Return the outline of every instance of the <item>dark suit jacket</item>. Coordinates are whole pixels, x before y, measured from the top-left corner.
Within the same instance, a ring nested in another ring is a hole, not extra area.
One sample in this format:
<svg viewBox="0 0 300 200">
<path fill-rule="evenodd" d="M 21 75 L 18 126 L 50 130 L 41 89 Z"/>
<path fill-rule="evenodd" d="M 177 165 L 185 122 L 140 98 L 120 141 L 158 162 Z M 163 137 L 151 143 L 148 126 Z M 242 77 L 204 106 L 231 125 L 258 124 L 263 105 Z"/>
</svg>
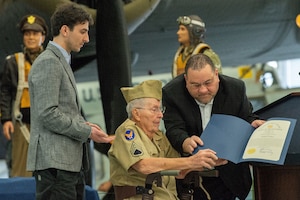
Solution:
<svg viewBox="0 0 300 200">
<path fill-rule="evenodd" d="M 199 106 L 188 92 L 186 88 L 186 85 L 183 74 L 170 81 L 167 85 L 163 87 L 163 97 L 162 101 L 164 106 L 166 106 L 166 111 L 164 114 L 164 122 L 166 129 L 166 133 L 169 140 L 176 150 L 183 154 L 182 145 L 183 141 L 188 137 L 195 135 L 200 136 L 203 130 Z M 236 79 L 223 75 L 219 75 L 220 82 L 219 85 L 219 89 L 214 99 L 212 110 L 212 113 L 233 115 L 244 119 L 250 123 L 257 118 L 252 112 L 252 106 L 248 99 L 247 100 L 245 85 L 241 80 Z M 251 185 L 251 178 L 248 164 L 244 163 L 236 165 L 230 162 L 226 165 L 217 167 L 220 173 L 220 177 L 228 188 L 241 199 L 245 198 L 249 192 Z"/>
</svg>

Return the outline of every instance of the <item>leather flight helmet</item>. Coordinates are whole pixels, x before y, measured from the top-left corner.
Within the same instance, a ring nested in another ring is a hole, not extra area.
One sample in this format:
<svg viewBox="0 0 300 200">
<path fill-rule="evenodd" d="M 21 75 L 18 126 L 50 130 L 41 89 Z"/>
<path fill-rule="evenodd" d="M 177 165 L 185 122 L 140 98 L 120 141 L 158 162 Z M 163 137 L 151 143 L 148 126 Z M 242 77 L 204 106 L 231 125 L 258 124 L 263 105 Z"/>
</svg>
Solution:
<svg viewBox="0 0 300 200">
<path fill-rule="evenodd" d="M 191 42 L 191 44 L 197 45 L 199 42 L 203 42 L 204 38 L 204 34 L 206 31 L 205 27 L 205 23 L 203 21 L 199 16 L 195 15 L 190 15 L 188 16 L 180 16 L 177 20 L 178 25 L 183 25 L 188 29 Z"/>
</svg>

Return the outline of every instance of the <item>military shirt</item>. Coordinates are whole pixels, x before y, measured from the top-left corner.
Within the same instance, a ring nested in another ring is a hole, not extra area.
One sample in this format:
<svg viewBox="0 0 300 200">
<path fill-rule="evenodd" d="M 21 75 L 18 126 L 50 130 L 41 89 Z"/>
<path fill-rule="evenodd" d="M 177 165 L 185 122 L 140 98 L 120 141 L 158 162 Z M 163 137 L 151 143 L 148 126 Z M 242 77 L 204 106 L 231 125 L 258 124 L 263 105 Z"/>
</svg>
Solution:
<svg viewBox="0 0 300 200">
<path fill-rule="evenodd" d="M 112 184 L 116 186 L 145 186 L 145 182 L 147 175 L 141 173 L 133 169 L 131 166 L 143 159 L 151 157 L 180 157 L 179 153 L 175 150 L 173 148 L 164 134 L 160 130 L 155 134 L 152 140 L 145 134 L 143 130 L 136 125 L 132 120 L 128 119 L 116 130 L 116 137 L 108 153 L 110 162 L 110 171 Z M 177 196 L 175 184 L 175 176 L 162 176 L 162 187 L 157 187 L 155 183 L 153 184 L 152 188 L 155 192 L 154 199 L 158 200 L 159 199 L 163 200 L 170 199 L 177 199 Z M 142 195 L 136 195 L 128 199 L 141 199 Z"/>
</svg>

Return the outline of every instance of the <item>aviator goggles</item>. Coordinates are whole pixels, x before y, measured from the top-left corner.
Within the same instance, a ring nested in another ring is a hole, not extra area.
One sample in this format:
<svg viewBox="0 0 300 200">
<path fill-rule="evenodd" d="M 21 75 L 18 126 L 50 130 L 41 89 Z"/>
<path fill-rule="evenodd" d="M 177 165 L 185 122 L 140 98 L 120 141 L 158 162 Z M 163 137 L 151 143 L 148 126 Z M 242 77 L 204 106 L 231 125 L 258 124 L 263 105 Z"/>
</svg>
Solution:
<svg viewBox="0 0 300 200">
<path fill-rule="evenodd" d="M 177 23 L 180 25 L 184 25 L 186 26 L 191 24 L 200 26 L 201 27 L 205 28 L 205 23 L 200 21 L 194 20 L 187 16 L 181 16 L 177 19 Z"/>
</svg>

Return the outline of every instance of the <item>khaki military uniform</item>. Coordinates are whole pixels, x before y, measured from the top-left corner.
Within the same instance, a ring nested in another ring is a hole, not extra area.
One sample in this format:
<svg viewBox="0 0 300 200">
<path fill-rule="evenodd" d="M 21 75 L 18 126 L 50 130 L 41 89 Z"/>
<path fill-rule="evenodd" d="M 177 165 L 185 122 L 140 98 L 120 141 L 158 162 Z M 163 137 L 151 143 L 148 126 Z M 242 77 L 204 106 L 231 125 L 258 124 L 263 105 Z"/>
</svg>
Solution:
<svg viewBox="0 0 300 200">
<path fill-rule="evenodd" d="M 147 175 L 138 172 L 131 167 L 134 164 L 143 159 L 151 157 L 179 157 L 178 152 L 173 149 L 165 135 L 160 131 L 155 134 L 152 141 L 147 136 L 132 120 L 128 119 L 116 130 L 116 137 L 109 151 L 111 181 L 114 186 L 145 186 L 145 182 Z M 174 176 L 162 176 L 162 187 L 158 187 L 154 183 L 152 188 L 155 192 L 154 199 L 159 200 L 167 200 L 177 199 L 177 196 Z M 142 195 L 135 195 L 127 199 L 142 199 Z"/>
</svg>

